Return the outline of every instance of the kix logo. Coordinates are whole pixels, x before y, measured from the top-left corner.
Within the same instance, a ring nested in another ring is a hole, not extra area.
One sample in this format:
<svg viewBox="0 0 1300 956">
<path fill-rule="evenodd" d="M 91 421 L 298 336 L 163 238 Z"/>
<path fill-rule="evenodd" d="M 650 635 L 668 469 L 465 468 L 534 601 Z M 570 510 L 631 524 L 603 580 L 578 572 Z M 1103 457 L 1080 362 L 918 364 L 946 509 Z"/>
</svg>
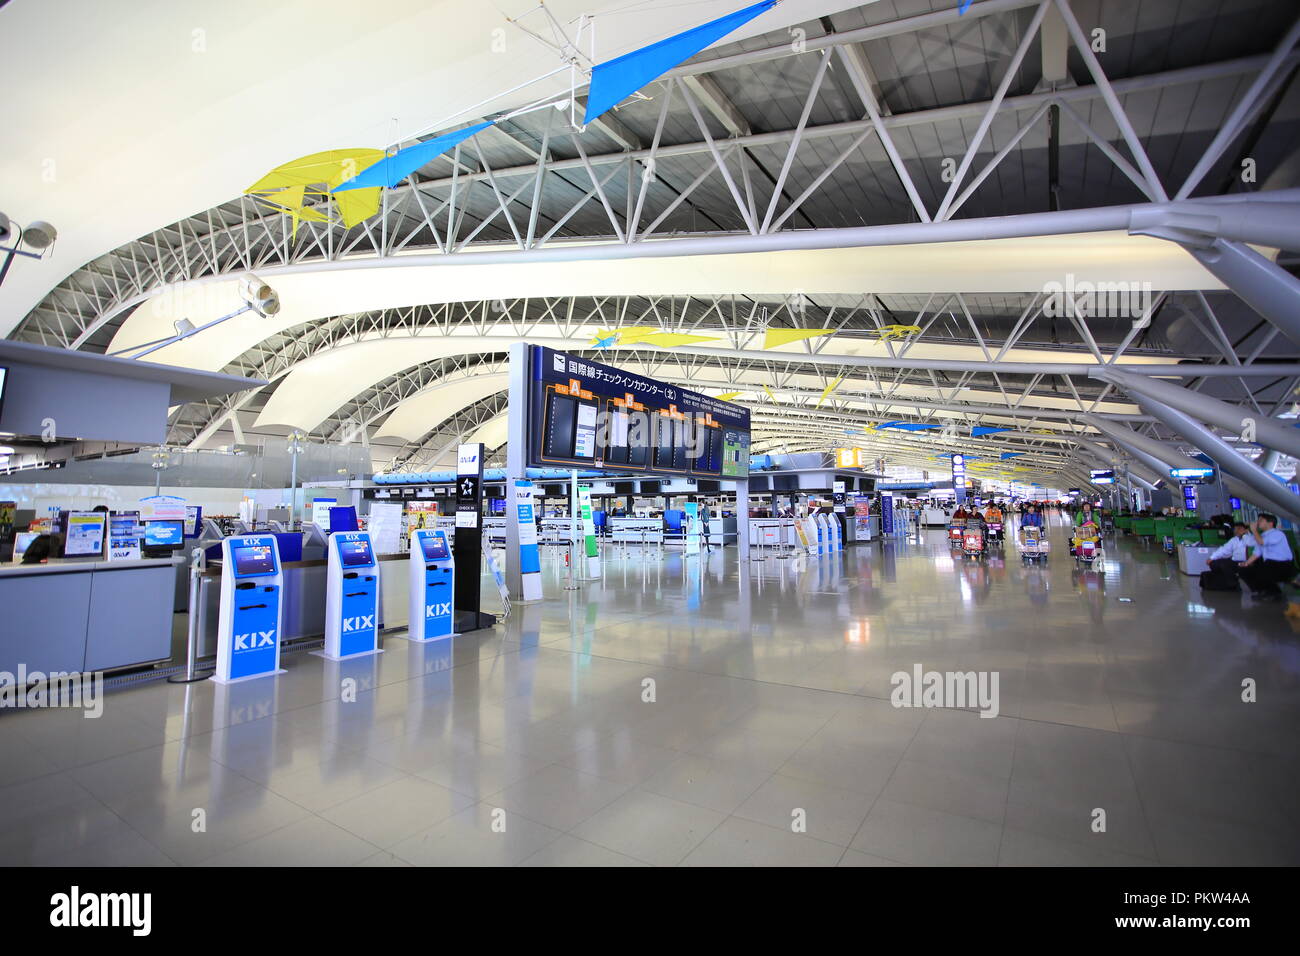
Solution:
<svg viewBox="0 0 1300 956">
<path fill-rule="evenodd" d="M 374 628 L 374 615 L 361 616 L 346 618 L 342 620 L 342 631 L 346 633 L 360 631 Z"/>
<path fill-rule="evenodd" d="M 451 614 L 451 605 L 448 601 L 447 603 L 435 604 L 426 606 L 426 618 L 435 618 Z"/>
<path fill-rule="evenodd" d="M 275 629 L 255 632 L 234 636 L 234 651 L 246 651 L 274 645 Z"/>
</svg>

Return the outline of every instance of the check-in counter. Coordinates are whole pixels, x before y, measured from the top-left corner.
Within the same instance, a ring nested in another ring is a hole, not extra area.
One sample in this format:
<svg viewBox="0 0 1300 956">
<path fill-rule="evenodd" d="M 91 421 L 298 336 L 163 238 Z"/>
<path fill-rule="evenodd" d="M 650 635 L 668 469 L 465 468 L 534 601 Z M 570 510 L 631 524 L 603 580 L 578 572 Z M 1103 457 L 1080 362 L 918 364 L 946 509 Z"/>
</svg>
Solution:
<svg viewBox="0 0 1300 956">
<path fill-rule="evenodd" d="M 323 637 L 325 628 L 327 560 L 283 562 L 283 606 L 282 645 L 317 640 Z M 380 631 L 405 627 L 409 620 L 409 556 L 403 552 L 377 556 L 380 579 Z M 199 632 L 199 657 L 210 657 L 216 654 L 221 567 L 215 563 L 206 568 L 202 578 L 200 595 L 204 611 Z"/>
<path fill-rule="evenodd" d="M 0 567 L 0 669 L 14 674 L 21 663 L 29 673 L 110 671 L 169 659 L 171 655 L 175 570 L 179 557 L 117 561 L 55 561 L 42 565 L 11 565 Z"/>
</svg>

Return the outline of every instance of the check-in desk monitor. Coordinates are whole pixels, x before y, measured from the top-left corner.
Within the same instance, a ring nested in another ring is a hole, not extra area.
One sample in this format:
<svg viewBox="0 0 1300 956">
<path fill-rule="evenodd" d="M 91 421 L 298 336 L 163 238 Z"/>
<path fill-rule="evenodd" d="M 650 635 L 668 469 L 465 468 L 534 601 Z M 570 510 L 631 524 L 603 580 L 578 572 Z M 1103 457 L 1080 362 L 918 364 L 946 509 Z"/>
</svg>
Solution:
<svg viewBox="0 0 1300 956">
<path fill-rule="evenodd" d="M 454 565 L 446 532 L 440 529 L 417 529 L 411 533 L 410 562 L 410 594 L 408 640 L 427 641 L 450 637 L 454 634 Z"/>
<path fill-rule="evenodd" d="M 213 680 L 226 683 L 278 673 L 283 617 L 283 578 L 276 539 L 269 535 L 249 535 L 227 538 L 222 541 L 222 565 L 217 644 L 217 669 Z"/>
<path fill-rule="evenodd" d="M 327 549 L 327 600 L 324 656 L 335 660 L 378 651 L 379 609 L 379 573 L 369 532 L 335 532 L 330 536 Z"/>
</svg>

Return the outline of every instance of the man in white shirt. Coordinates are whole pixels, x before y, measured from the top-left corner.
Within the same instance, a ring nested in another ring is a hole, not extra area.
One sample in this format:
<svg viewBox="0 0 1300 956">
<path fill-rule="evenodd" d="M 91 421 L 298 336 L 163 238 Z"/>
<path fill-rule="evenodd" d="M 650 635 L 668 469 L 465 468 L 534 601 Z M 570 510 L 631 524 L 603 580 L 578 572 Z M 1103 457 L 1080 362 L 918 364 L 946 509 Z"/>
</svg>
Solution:
<svg viewBox="0 0 1300 956">
<path fill-rule="evenodd" d="M 1252 525 L 1256 546 L 1254 553 L 1247 559 L 1239 563 L 1241 578 L 1248 584 L 1255 596 L 1278 600 L 1283 597 L 1278 584 L 1292 578 L 1296 571 L 1294 557 L 1287 538 L 1277 526 L 1277 518 L 1271 514 L 1261 513 Z"/>
<path fill-rule="evenodd" d="M 1227 580 L 1233 581 L 1232 589 L 1236 588 L 1239 565 L 1247 561 L 1247 535 L 1250 529 L 1244 522 L 1237 521 L 1232 525 L 1232 535 L 1225 543 L 1212 553 L 1208 561 L 1209 568 L 1223 577 L 1223 586 L 1227 587 Z"/>
</svg>

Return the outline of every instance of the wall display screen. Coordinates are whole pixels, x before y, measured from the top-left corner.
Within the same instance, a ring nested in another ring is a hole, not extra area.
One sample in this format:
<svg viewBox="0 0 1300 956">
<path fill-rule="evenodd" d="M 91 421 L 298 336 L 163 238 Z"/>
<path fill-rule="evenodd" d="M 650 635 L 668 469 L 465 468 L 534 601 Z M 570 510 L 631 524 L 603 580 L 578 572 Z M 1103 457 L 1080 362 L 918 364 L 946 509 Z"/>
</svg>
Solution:
<svg viewBox="0 0 1300 956">
<path fill-rule="evenodd" d="M 782 475 L 778 474 L 772 476 L 772 489 L 775 491 L 797 491 L 799 487 L 798 475 Z"/>
<path fill-rule="evenodd" d="M 425 561 L 430 562 L 451 559 L 445 536 L 439 534 L 429 534 L 419 536 Z"/>
<path fill-rule="evenodd" d="M 144 525 L 144 544 L 145 548 L 168 549 L 177 549 L 183 547 L 183 521 L 147 521 Z"/>
<path fill-rule="evenodd" d="M 573 459 L 577 416 L 577 400 L 568 396 L 558 394 L 552 391 L 548 393 L 543 435 L 543 457 L 547 460 L 566 460 Z"/>
<path fill-rule="evenodd" d="M 1187 468 L 1172 468 L 1169 473 L 1172 478 L 1183 481 L 1210 482 L 1214 477 L 1214 469 L 1210 467 L 1189 467 Z"/>
<path fill-rule="evenodd" d="M 699 454 L 690 464 L 693 472 L 720 476 L 722 470 L 724 434 L 719 427 L 698 426 L 696 437 L 696 448 Z"/>
<path fill-rule="evenodd" d="M 374 562 L 369 538 L 338 540 L 338 547 L 342 565 L 346 567 L 365 567 L 372 566 Z"/>
<path fill-rule="evenodd" d="M 573 454 L 574 458 L 586 460 L 595 458 L 596 444 L 597 407 L 594 403 L 586 402 L 578 402 L 576 413 L 576 423 Z"/>
<path fill-rule="evenodd" d="M 276 573 L 276 565 L 272 546 L 268 544 L 262 545 L 245 545 L 231 548 L 235 577 L 263 576 Z"/>
<path fill-rule="evenodd" d="M 745 477 L 749 474 L 750 452 L 750 435 L 748 430 L 743 431 L 731 429 L 725 429 L 723 435 L 723 445 L 721 475 L 725 477 Z"/>
<path fill-rule="evenodd" d="M 184 536 L 188 538 L 195 538 L 199 536 L 202 522 L 202 510 L 201 506 L 193 505 L 186 505 L 186 515 L 184 527 Z"/>
<path fill-rule="evenodd" d="M 101 512 L 69 512 L 64 550 L 64 557 L 86 557 L 102 555 L 103 550 L 107 515 Z"/>
<path fill-rule="evenodd" d="M 648 377 L 540 346 L 529 346 L 531 388 L 528 421 L 528 464 L 537 467 L 566 464 L 641 473 L 700 474 L 721 477 L 748 476 L 751 421 L 747 408 Z"/>
</svg>

